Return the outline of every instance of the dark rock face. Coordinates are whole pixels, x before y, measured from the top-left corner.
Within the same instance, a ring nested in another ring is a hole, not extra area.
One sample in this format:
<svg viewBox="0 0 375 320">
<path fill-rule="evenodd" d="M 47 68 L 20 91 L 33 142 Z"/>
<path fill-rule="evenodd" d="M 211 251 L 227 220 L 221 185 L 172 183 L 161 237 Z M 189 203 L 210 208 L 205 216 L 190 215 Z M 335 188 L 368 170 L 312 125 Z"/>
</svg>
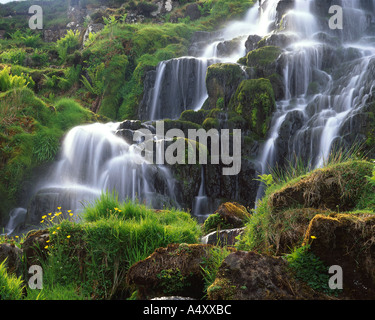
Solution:
<svg viewBox="0 0 375 320">
<path fill-rule="evenodd" d="M 6 259 L 6 265 L 8 273 L 13 274 L 20 276 L 22 272 L 21 265 L 21 260 L 23 251 L 19 248 L 14 245 L 6 243 L 2 243 L 1 245 L 0 243 L 0 264 L 4 262 Z"/>
<path fill-rule="evenodd" d="M 277 141 L 277 153 L 276 157 L 278 160 L 278 164 L 282 167 L 288 163 L 284 163 L 286 159 L 288 159 L 289 152 L 288 147 L 290 143 L 290 140 L 295 134 L 299 129 L 301 129 L 305 121 L 303 113 L 301 111 L 295 110 L 287 114 L 285 119 L 279 130 L 279 137 Z"/>
<path fill-rule="evenodd" d="M 146 259 L 138 262 L 129 269 L 127 276 L 127 283 L 136 286 L 138 290 L 139 299 L 146 299 L 158 297 L 162 297 L 166 295 L 176 296 L 185 296 L 197 299 L 202 298 L 203 294 L 204 281 L 201 266 L 205 258 L 209 257 L 209 250 L 213 246 L 200 244 L 172 244 L 167 246 L 169 247 L 156 249 L 155 252 Z"/>
<path fill-rule="evenodd" d="M 236 238 L 244 232 L 245 228 L 235 228 L 233 229 L 227 229 L 215 231 L 212 232 L 202 238 L 202 243 L 207 244 L 225 246 L 229 245 L 230 246 L 234 246 L 236 242 Z"/>
<path fill-rule="evenodd" d="M 305 236 L 305 243 L 310 243 L 311 251 L 329 266 L 341 266 L 343 273 L 343 283 L 342 294 L 350 299 L 374 299 L 375 295 L 375 285 L 374 262 L 375 248 L 373 240 L 375 221 L 371 215 L 363 214 L 333 214 L 329 216 L 316 215 L 311 221 Z"/>
<path fill-rule="evenodd" d="M 294 280 L 292 275 L 288 271 L 287 264 L 283 259 L 259 254 L 252 252 L 238 251 L 228 255 L 224 260 L 218 271 L 215 282 L 207 289 L 209 300 L 283 300 L 306 299 L 318 299 L 323 297 L 310 290 Z"/>
<path fill-rule="evenodd" d="M 193 35 L 191 39 L 191 43 L 188 50 L 188 54 L 189 56 L 198 57 L 203 55 L 206 46 L 210 43 L 221 40 L 222 39 L 222 35 L 220 31 L 209 32 L 205 31 L 198 31 L 193 34 Z"/>
<path fill-rule="evenodd" d="M 256 35 L 250 35 L 245 43 L 246 50 L 246 54 L 247 53 L 258 48 L 258 43 L 262 38 L 260 36 Z"/>
<path fill-rule="evenodd" d="M 278 25 L 281 21 L 282 17 L 290 10 L 294 8 L 295 1 L 293 0 L 282 0 L 277 4 L 276 13 L 277 11 L 276 18 L 276 25 Z"/>
<path fill-rule="evenodd" d="M 185 17 L 191 17 L 189 18 L 193 21 L 199 19 L 201 16 L 201 12 L 200 12 L 198 4 L 194 3 L 187 5 L 186 8 Z"/>
</svg>

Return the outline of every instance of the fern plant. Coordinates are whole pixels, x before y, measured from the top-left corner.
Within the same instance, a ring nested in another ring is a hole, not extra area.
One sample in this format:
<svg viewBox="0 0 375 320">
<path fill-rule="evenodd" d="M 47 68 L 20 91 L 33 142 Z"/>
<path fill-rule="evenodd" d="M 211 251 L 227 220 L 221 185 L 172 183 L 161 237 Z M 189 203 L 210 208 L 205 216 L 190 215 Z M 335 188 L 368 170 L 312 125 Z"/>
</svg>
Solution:
<svg viewBox="0 0 375 320">
<path fill-rule="evenodd" d="M 78 49 L 79 45 L 80 32 L 78 30 L 75 32 L 72 30 L 68 30 L 66 35 L 62 38 L 57 41 L 56 44 L 56 49 L 62 62 L 66 60 L 67 55 L 71 53 L 75 50 Z"/>
<path fill-rule="evenodd" d="M 0 72 L 0 91 L 7 91 L 14 88 L 20 88 L 28 86 L 29 82 L 27 78 L 28 77 L 23 75 L 25 74 L 21 74 L 20 76 L 16 75 L 12 75 L 10 72 L 10 67 L 6 67 L 1 71 Z"/>
<path fill-rule="evenodd" d="M 87 70 L 88 76 L 88 77 L 82 75 L 82 77 L 81 81 L 87 90 L 92 94 L 96 96 L 100 96 L 103 95 L 104 91 L 104 73 L 105 67 L 104 63 L 101 63 L 95 70 L 89 69 Z"/>
</svg>

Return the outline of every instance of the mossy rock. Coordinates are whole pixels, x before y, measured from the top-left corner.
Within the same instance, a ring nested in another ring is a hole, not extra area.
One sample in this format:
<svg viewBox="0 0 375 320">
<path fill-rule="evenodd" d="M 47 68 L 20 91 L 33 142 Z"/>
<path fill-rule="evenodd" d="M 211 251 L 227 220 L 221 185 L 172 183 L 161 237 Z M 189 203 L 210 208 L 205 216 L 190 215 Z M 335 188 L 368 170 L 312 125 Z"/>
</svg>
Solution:
<svg viewBox="0 0 375 320">
<path fill-rule="evenodd" d="M 311 252 L 321 259 L 328 266 L 340 266 L 343 271 L 343 288 L 340 294 L 349 299 L 375 299 L 375 267 L 374 263 L 375 251 L 375 244 L 373 239 L 375 238 L 375 215 L 372 213 L 359 213 L 354 213 L 332 214 L 328 216 L 322 215 L 316 215 L 310 223 L 305 236 L 305 244 L 309 244 Z"/>
<path fill-rule="evenodd" d="M 275 99 L 273 89 L 271 83 L 268 79 L 264 79 L 254 79 L 242 81 L 230 102 L 230 110 L 234 111 L 246 120 L 251 131 L 257 134 L 259 137 L 264 138 L 268 130 L 272 114 L 275 109 Z"/>
<path fill-rule="evenodd" d="M 372 208 L 374 204 L 373 196 L 375 189 L 368 181 L 366 177 L 372 175 L 373 166 L 370 162 L 358 160 L 356 161 L 350 161 L 315 170 L 304 177 L 300 177 L 297 181 L 291 182 L 279 190 L 270 195 L 269 204 L 272 210 L 276 212 L 291 208 L 302 207 L 306 208 L 327 209 L 334 211 L 350 211 L 356 209 Z"/>
<path fill-rule="evenodd" d="M 203 123 L 203 128 L 208 131 L 210 129 L 219 129 L 220 125 L 219 120 L 216 118 L 209 117 L 205 119 Z"/>
<path fill-rule="evenodd" d="M 230 63 L 219 63 L 211 65 L 207 70 L 206 79 L 206 84 L 207 90 L 209 97 L 209 108 L 211 109 L 219 107 L 221 109 L 227 108 L 229 102 L 231 97 L 235 91 L 238 86 L 240 82 L 246 78 L 246 76 L 242 68 L 238 64 Z"/>
<path fill-rule="evenodd" d="M 246 221 L 250 216 L 250 215 L 246 208 L 240 204 L 235 202 L 225 202 L 219 206 L 215 213 L 209 216 L 206 220 L 203 225 L 203 233 L 207 234 L 212 231 L 220 229 L 225 229 L 240 228 L 244 226 Z"/>
<path fill-rule="evenodd" d="M 248 53 L 246 57 L 246 63 L 247 67 L 254 68 L 255 70 L 256 77 L 262 77 L 266 78 L 278 72 L 277 67 L 277 60 L 280 55 L 282 51 L 279 47 L 273 46 L 267 46 L 254 50 Z"/>
<path fill-rule="evenodd" d="M 316 292 L 300 282 L 295 280 L 293 275 L 290 271 L 285 260 L 281 258 L 258 254 L 254 252 L 238 251 L 230 254 L 225 258 L 218 271 L 217 276 L 214 282 L 207 290 L 208 300 L 294 300 L 317 299 L 323 299 L 327 297 Z"/>
<path fill-rule="evenodd" d="M 279 47 L 273 46 L 266 46 L 249 52 L 246 57 L 247 65 L 249 67 L 258 67 L 267 68 L 269 65 L 274 63 L 275 61 L 280 55 L 282 51 Z"/>
<path fill-rule="evenodd" d="M 179 119 L 179 120 L 184 121 L 186 121 L 200 125 L 202 125 L 204 120 L 207 115 L 208 111 L 202 109 L 197 111 L 191 110 L 187 110 L 183 112 L 182 113 Z"/>
<path fill-rule="evenodd" d="M 196 244 L 183 244 L 171 244 L 164 248 L 158 248 L 146 259 L 138 262 L 131 267 L 127 274 L 127 284 L 134 286 L 138 290 L 138 299 L 147 299 L 169 295 L 180 295 L 200 299 L 203 297 L 204 280 L 201 267 L 203 262 L 208 259 L 212 245 Z"/>
<path fill-rule="evenodd" d="M 165 134 L 168 130 L 173 129 L 179 129 L 183 131 L 186 137 L 188 136 L 188 130 L 190 129 L 194 129 L 198 130 L 203 127 L 191 121 L 179 120 L 166 119 L 162 121 L 164 122 L 164 128 Z"/>
</svg>

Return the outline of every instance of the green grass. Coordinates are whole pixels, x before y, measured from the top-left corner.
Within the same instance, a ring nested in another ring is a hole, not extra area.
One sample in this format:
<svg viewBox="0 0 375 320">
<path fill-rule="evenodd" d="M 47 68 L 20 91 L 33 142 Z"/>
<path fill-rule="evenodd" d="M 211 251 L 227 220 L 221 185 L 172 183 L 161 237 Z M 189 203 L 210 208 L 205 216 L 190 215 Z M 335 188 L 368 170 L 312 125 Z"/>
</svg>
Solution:
<svg viewBox="0 0 375 320">
<path fill-rule="evenodd" d="M 127 297 L 130 293 L 125 282 L 126 273 L 130 266 L 147 257 L 158 247 L 164 247 L 171 243 L 198 243 L 201 229 L 188 213 L 172 209 L 156 211 L 143 205 L 130 202 L 119 202 L 115 195 L 106 193 L 102 195 L 96 202 L 85 209 L 78 220 L 75 215 L 69 219 L 54 224 L 50 228 L 50 241 L 47 248 L 49 252 L 48 258 L 43 264 L 43 269 L 45 273 L 45 287 L 42 291 L 41 296 L 47 298 L 51 297 L 56 298 L 55 294 L 67 296 L 76 299 L 88 298 L 93 299 L 109 299 L 117 297 Z M 49 226 L 48 217 L 44 223 Z"/>
<path fill-rule="evenodd" d="M 22 296 L 23 285 L 22 280 L 21 278 L 18 278 L 13 275 L 8 274 L 6 266 L 6 260 L 1 263 L 0 264 L 0 300 L 21 300 Z"/>
<path fill-rule="evenodd" d="M 316 175 L 319 179 L 323 179 L 326 175 L 336 177 L 342 185 L 342 195 L 341 204 L 349 203 L 352 212 L 361 211 L 366 211 L 374 212 L 375 208 L 374 186 L 371 182 L 371 169 L 373 164 L 366 160 L 362 152 L 362 146 L 355 145 L 348 150 L 333 150 L 328 158 L 325 162 L 325 166 L 321 169 L 311 170 L 309 165 L 304 164 L 301 160 L 296 157 L 287 164 L 285 168 L 274 168 L 271 172 L 270 177 L 272 177 L 271 183 L 267 186 L 264 196 L 258 202 L 253 214 L 246 225 L 246 231 L 237 245 L 240 250 L 256 250 L 262 252 L 274 254 L 278 252 L 278 245 L 281 237 L 285 236 L 289 231 L 299 226 L 302 222 L 314 217 L 313 211 L 318 212 L 318 208 L 310 208 L 312 211 L 304 210 L 300 205 L 296 207 L 292 205 L 279 211 L 272 208 L 270 201 L 271 197 L 276 193 L 299 184 L 302 179 L 309 179 L 312 175 Z M 323 211 L 319 209 L 320 214 L 329 214 L 330 210 Z M 302 244 L 302 238 L 295 242 L 295 245 Z M 340 211 L 340 206 L 334 210 Z M 291 246 L 290 251 L 295 250 Z"/>
</svg>

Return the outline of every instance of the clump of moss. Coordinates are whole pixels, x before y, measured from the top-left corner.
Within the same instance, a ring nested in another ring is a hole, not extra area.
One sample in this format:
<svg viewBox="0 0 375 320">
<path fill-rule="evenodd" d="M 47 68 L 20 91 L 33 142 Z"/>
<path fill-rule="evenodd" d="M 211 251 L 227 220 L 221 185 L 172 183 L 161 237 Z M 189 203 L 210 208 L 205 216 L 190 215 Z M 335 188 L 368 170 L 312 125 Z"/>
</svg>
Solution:
<svg viewBox="0 0 375 320">
<path fill-rule="evenodd" d="M 230 102 L 230 109 L 234 111 L 241 116 L 247 121 L 249 129 L 260 137 L 265 137 L 270 123 L 272 114 L 275 109 L 275 99 L 272 86 L 269 80 L 261 78 L 257 79 L 245 80 L 241 82 Z"/>
<path fill-rule="evenodd" d="M 208 100 L 209 108 L 211 109 L 215 108 L 219 108 L 225 111 L 228 106 L 231 97 L 235 91 L 240 82 L 246 78 L 242 69 L 239 65 L 231 63 L 218 63 L 212 65 L 208 67 L 206 77 L 206 83 L 207 91 L 209 96 Z"/>
<path fill-rule="evenodd" d="M 246 63 L 248 67 L 263 68 L 265 68 L 274 63 L 281 53 L 281 49 L 279 47 L 273 46 L 266 46 L 249 52 L 246 57 Z"/>
</svg>

